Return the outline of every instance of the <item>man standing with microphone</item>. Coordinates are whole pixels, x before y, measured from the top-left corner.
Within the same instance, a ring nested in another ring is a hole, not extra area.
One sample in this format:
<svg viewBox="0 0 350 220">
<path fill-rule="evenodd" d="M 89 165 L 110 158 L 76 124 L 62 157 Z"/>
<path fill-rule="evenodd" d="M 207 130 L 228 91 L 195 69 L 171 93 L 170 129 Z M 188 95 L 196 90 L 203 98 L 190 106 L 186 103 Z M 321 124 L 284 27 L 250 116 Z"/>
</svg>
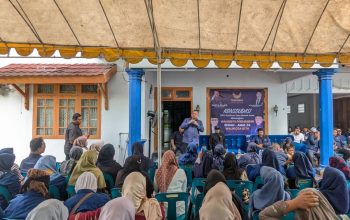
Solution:
<svg viewBox="0 0 350 220">
<path fill-rule="evenodd" d="M 199 142 L 199 133 L 204 131 L 203 123 L 198 118 L 198 113 L 197 111 L 193 111 L 190 118 L 186 118 L 181 125 L 180 128 L 184 129 L 183 139 L 181 148 L 182 152 L 186 152 L 187 145 L 192 142 L 196 143 L 198 146 Z"/>
</svg>

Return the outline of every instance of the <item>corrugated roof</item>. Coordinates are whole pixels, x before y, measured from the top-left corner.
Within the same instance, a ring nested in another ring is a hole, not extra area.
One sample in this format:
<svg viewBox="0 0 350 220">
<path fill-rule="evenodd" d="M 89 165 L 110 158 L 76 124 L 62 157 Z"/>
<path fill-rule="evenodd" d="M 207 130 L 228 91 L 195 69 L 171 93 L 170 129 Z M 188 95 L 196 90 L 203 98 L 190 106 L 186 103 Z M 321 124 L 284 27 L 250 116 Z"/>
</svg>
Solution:
<svg viewBox="0 0 350 220">
<path fill-rule="evenodd" d="M 102 64 L 11 64 L 4 67 L 0 68 L 0 76 L 3 77 L 8 76 L 12 77 L 19 76 L 93 76 L 104 75 L 114 67 L 114 65 Z"/>
</svg>

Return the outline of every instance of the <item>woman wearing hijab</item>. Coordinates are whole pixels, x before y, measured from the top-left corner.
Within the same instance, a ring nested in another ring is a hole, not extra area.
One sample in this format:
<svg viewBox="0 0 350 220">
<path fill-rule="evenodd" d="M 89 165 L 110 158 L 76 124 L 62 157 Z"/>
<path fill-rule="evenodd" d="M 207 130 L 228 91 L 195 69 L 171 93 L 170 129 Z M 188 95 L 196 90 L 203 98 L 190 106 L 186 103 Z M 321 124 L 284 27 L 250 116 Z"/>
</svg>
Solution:
<svg viewBox="0 0 350 220">
<path fill-rule="evenodd" d="M 18 177 L 20 181 L 20 182 L 24 181 L 24 177 L 22 175 L 19 167 L 18 164 L 14 163 L 13 164 L 11 168 L 11 172 L 12 170 Z M 14 154 L 13 148 L 4 148 L 0 150 L 0 154 L 5 153 L 11 154 L 15 155 Z"/>
<path fill-rule="evenodd" d="M 316 220 L 320 219 L 335 220 L 339 219 L 331 205 L 321 192 L 312 188 L 308 188 L 301 191 L 295 199 L 287 201 L 279 201 L 267 207 L 259 213 L 259 220 L 278 220 L 283 218 L 283 216 L 290 212 L 294 211 L 294 220 Z"/>
<path fill-rule="evenodd" d="M 5 218 L 12 219 L 25 219 L 30 211 L 34 209 L 38 205 L 49 197 L 48 190 L 50 179 L 50 177 L 48 173 L 44 171 L 35 169 L 30 169 L 27 173 L 27 178 L 23 186 L 22 185 L 21 193 L 24 193 L 18 195 L 13 199 L 10 202 L 4 213 Z"/>
<path fill-rule="evenodd" d="M 66 189 L 67 188 L 66 179 L 56 171 L 56 158 L 53 156 L 49 155 L 45 155 L 40 158 L 37 162 L 34 167 L 34 169 L 37 169 L 45 171 L 50 174 L 50 185 L 52 186 L 56 186 L 58 189 L 60 193 L 61 199 L 63 199 L 63 200 L 67 198 L 67 194 Z"/>
<path fill-rule="evenodd" d="M 112 200 L 102 207 L 102 210 L 100 214 L 99 220 L 114 220 L 117 215 L 119 220 L 135 220 L 135 214 L 136 211 L 132 200 L 126 197 L 121 197 Z"/>
<path fill-rule="evenodd" d="M 229 189 L 226 184 L 226 180 L 222 173 L 216 170 L 212 170 L 208 175 L 204 193 L 205 195 L 201 208 L 199 212 L 199 216 L 201 220 L 210 220 L 214 219 L 227 220 L 239 220 L 244 219 L 243 205 L 239 198 L 233 193 Z"/>
<path fill-rule="evenodd" d="M 83 149 L 80 147 L 72 147 L 69 154 L 70 159 L 68 160 L 63 161 L 61 164 L 60 169 L 59 171 L 61 175 L 66 177 L 71 175 L 72 172 L 77 163 L 77 162 L 80 158 L 83 153 Z"/>
<path fill-rule="evenodd" d="M 144 156 L 143 151 L 143 143 L 141 142 L 135 142 L 134 144 L 133 142 L 132 149 L 133 155 L 136 155 L 140 157 L 141 165 L 141 169 L 143 172 L 147 172 L 149 169 L 149 168 L 153 166 L 153 161 L 148 158 L 149 157 Z"/>
<path fill-rule="evenodd" d="M 281 166 L 280 166 L 276 155 L 273 151 L 269 149 L 265 149 L 262 154 L 262 163 L 257 165 L 251 170 L 247 170 L 247 174 L 250 181 L 255 181 L 255 178 L 260 175 L 260 169 L 264 166 L 272 167 L 273 168 L 280 172 L 280 173 L 284 175 L 284 172 L 280 171 L 282 170 Z"/>
<path fill-rule="evenodd" d="M 349 207 L 349 191 L 347 185 L 346 179 L 343 173 L 339 170 L 332 167 L 326 167 L 323 174 L 323 178 L 320 183 L 319 185 L 320 185 L 319 191 L 325 196 L 334 209 L 336 214 L 339 215 L 348 213 Z"/>
<path fill-rule="evenodd" d="M 261 189 L 254 191 L 250 199 L 250 206 L 249 213 L 251 217 L 254 212 L 262 210 L 267 207 L 278 201 L 283 200 L 290 200 L 290 196 L 284 189 L 284 183 L 283 176 L 275 169 L 271 167 L 267 166 L 262 166 L 260 171 L 262 180 L 264 184 Z"/>
<path fill-rule="evenodd" d="M 5 187 L 10 193 L 12 197 L 13 197 L 19 193 L 21 186 L 20 181 L 17 175 L 14 171 L 11 170 L 14 164 L 15 159 L 15 155 L 12 153 L 1 153 L 0 151 L 0 186 Z M 6 208 L 8 204 L 5 198 L 4 197 L 0 195 L 0 208 L 4 209 Z"/>
<path fill-rule="evenodd" d="M 163 218 L 161 208 L 157 200 L 153 198 L 147 198 L 146 191 L 146 178 L 139 172 L 131 172 L 125 179 L 122 189 L 122 193 L 123 197 L 126 197 L 132 200 L 136 211 L 136 216 L 144 216 L 146 220 L 160 220 Z"/>
<path fill-rule="evenodd" d="M 119 188 L 122 188 L 125 179 L 130 173 L 134 172 L 138 172 L 142 174 L 146 179 L 146 187 L 147 197 L 150 198 L 151 198 L 154 191 L 153 183 L 152 182 L 148 175 L 144 172 L 141 171 L 141 161 L 139 156 L 134 155 L 129 157 L 128 157 L 125 161 L 123 169 L 122 169 L 119 171 L 117 176 L 115 185 Z"/>
<path fill-rule="evenodd" d="M 186 192 L 187 186 L 187 178 L 185 173 L 183 169 L 179 169 L 176 158 L 175 153 L 171 150 L 167 150 L 164 154 L 162 158 L 162 163 L 160 167 L 156 172 L 154 182 L 154 187 L 156 192 L 166 193 L 181 192 Z M 177 219 L 185 219 L 185 203 L 181 202 L 176 205 Z"/>
<path fill-rule="evenodd" d="M 67 220 L 69 215 L 68 210 L 61 201 L 54 199 L 49 199 L 41 203 L 29 213 L 26 219 L 27 220 L 39 220 L 43 219 L 56 220 Z"/>
<path fill-rule="evenodd" d="M 294 166 L 292 166 L 287 169 L 286 176 L 288 177 L 288 181 L 291 188 L 296 188 L 297 182 L 299 178 L 302 179 L 314 179 L 315 174 L 311 163 L 306 155 L 302 152 L 296 151 L 293 156 L 293 160 Z"/>
<path fill-rule="evenodd" d="M 244 169 L 239 168 L 235 155 L 231 153 L 227 153 L 225 156 L 224 162 L 223 166 L 224 165 L 223 175 L 225 176 L 226 180 L 248 180 L 247 174 L 246 173 Z"/>
<path fill-rule="evenodd" d="M 349 180 L 350 178 L 350 169 L 345 161 L 342 157 L 336 156 L 334 156 L 329 158 L 329 162 L 330 166 L 339 170 L 343 172 L 347 180 Z"/>
<path fill-rule="evenodd" d="M 74 140 L 73 144 L 73 148 L 75 146 L 80 147 L 86 150 L 88 150 L 87 145 L 88 145 L 87 138 L 85 135 L 83 135 Z"/>
<path fill-rule="evenodd" d="M 244 154 L 240 156 L 240 157 L 238 160 L 239 167 L 243 169 L 246 169 L 247 165 L 252 164 L 252 165 L 261 164 L 261 158 L 257 151 L 259 151 L 257 146 L 256 143 L 252 142 L 250 142 L 247 147 L 247 153 Z"/>
<path fill-rule="evenodd" d="M 94 150 L 98 152 L 96 153 L 99 153 L 101 149 L 104 145 L 104 141 L 98 141 L 93 143 L 89 146 L 89 150 Z"/>
<path fill-rule="evenodd" d="M 179 158 L 179 165 L 192 165 L 194 164 L 196 160 L 198 155 L 197 152 L 197 145 L 193 142 L 192 142 L 188 144 L 186 151 L 186 153 L 182 154 Z"/>
<path fill-rule="evenodd" d="M 110 200 L 108 195 L 103 193 L 97 193 L 97 180 L 94 174 L 90 172 L 85 172 L 80 175 L 75 185 L 76 194 L 64 202 L 64 205 L 68 208 L 70 215 L 73 215 L 80 212 L 84 212 L 93 211 L 100 208 L 106 204 Z M 84 201 L 79 205 L 77 205 L 80 201 Z"/>
<path fill-rule="evenodd" d="M 96 165 L 97 159 L 97 153 L 98 152 L 89 150 L 84 153 L 83 154 L 77 163 L 77 164 L 73 170 L 71 177 L 69 180 L 69 185 L 75 185 L 76 182 L 78 178 L 82 173 L 86 172 L 90 172 L 94 174 L 97 180 L 97 185 L 99 190 L 102 190 L 106 188 L 106 185 L 103 174 L 99 168 L 98 169 Z"/>
<path fill-rule="evenodd" d="M 115 180 L 120 169 L 121 170 L 122 169 L 121 165 L 114 160 L 115 150 L 114 146 L 111 144 L 107 144 L 102 147 L 98 156 L 97 162 L 97 166 L 103 173 L 107 173 L 111 175 L 114 180 Z"/>
<path fill-rule="evenodd" d="M 222 172 L 224 168 L 224 164 L 223 166 L 224 160 L 224 155 L 226 152 L 224 146 L 220 144 L 219 144 L 214 147 L 213 163 L 213 169 L 216 169 Z"/>
<path fill-rule="evenodd" d="M 213 156 L 210 151 L 203 151 L 203 147 L 202 150 L 198 155 L 198 157 L 192 169 L 193 169 L 194 178 L 206 178 L 209 173 L 213 168 Z"/>
</svg>

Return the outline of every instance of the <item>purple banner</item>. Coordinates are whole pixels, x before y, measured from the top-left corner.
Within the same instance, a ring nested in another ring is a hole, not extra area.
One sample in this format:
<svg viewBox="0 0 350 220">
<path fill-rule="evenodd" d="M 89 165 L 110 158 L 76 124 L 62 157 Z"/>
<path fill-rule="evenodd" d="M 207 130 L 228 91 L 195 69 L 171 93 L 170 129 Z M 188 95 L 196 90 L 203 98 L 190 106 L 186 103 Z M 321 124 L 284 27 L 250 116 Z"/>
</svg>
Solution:
<svg viewBox="0 0 350 220">
<path fill-rule="evenodd" d="M 265 104 L 264 99 L 266 94 L 264 89 L 209 89 L 210 107 L 210 129 L 213 133 L 215 126 L 219 126 L 222 132 L 228 135 L 236 135 L 240 134 L 249 135 L 256 134 L 258 128 L 265 128 L 265 121 L 264 116 Z"/>
</svg>

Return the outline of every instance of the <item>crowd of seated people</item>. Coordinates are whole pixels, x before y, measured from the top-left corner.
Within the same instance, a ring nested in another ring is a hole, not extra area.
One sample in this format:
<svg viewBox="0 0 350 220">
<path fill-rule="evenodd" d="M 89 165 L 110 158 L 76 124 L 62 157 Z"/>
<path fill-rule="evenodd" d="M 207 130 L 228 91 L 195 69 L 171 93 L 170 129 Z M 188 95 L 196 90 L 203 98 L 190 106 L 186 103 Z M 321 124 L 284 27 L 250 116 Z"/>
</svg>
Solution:
<svg viewBox="0 0 350 220">
<path fill-rule="evenodd" d="M 113 219 L 127 220 L 132 219 L 160 220 L 168 218 L 168 209 L 176 208 L 176 219 L 209 219 L 280 219 L 292 213 L 295 219 L 338 219 L 348 214 L 350 209 L 348 182 L 350 178 L 350 170 L 346 159 L 336 154 L 328 160 L 330 165 L 317 177 L 315 167 L 307 153 L 295 150 L 295 143 L 289 139 L 282 143 L 272 143 L 261 129 L 259 134 L 248 143 L 247 152 L 240 155 L 228 152 L 225 146 L 219 143 L 211 149 L 201 148 L 195 143 L 189 143 L 185 152 L 177 157 L 173 150 L 166 150 L 161 157 L 161 166 L 143 155 L 143 143 L 137 142 L 132 145 L 132 155 L 127 158 L 122 166 L 114 160 L 115 150 L 113 145 L 97 143 L 88 147 L 86 138 L 80 136 L 70 151 L 69 158 L 61 163 L 60 169 L 56 165 L 56 158 L 51 155 L 43 155 L 46 146 L 42 137 L 31 140 L 29 157 L 23 160 L 19 169 L 15 163 L 15 155 L 12 148 L 0 149 L 0 186 L 8 190 L 12 199 L 8 200 L 0 193 L 0 218 L 15 219 L 98 219 L 106 220 Z M 190 199 L 188 207 L 185 202 L 178 202 L 175 207 L 169 207 L 168 203 L 157 202 L 156 193 L 186 193 L 191 191 L 188 186 L 193 178 L 205 178 L 205 187 L 197 190 L 194 196 L 203 195 L 203 200 L 198 212 L 191 210 L 195 202 Z M 229 186 L 230 181 L 251 182 L 255 184 L 259 178 L 260 185 L 248 192 L 248 199 L 244 199 Z M 312 135 L 312 131 L 303 136 L 295 132 L 300 143 Z M 119 198 L 112 198 L 111 189 L 117 187 L 121 194 Z M 52 188 L 57 188 L 60 198 L 53 198 L 51 192 Z M 304 188 L 298 184 L 303 180 L 308 180 L 311 184 Z M 109 186 L 105 175 L 111 176 L 115 185 Z M 192 175 L 189 180 L 186 169 L 192 170 Z M 66 193 L 71 186 L 73 193 Z M 152 169 L 154 169 L 154 176 L 150 175 Z M 298 194 L 292 194 L 294 189 Z"/>
</svg>

